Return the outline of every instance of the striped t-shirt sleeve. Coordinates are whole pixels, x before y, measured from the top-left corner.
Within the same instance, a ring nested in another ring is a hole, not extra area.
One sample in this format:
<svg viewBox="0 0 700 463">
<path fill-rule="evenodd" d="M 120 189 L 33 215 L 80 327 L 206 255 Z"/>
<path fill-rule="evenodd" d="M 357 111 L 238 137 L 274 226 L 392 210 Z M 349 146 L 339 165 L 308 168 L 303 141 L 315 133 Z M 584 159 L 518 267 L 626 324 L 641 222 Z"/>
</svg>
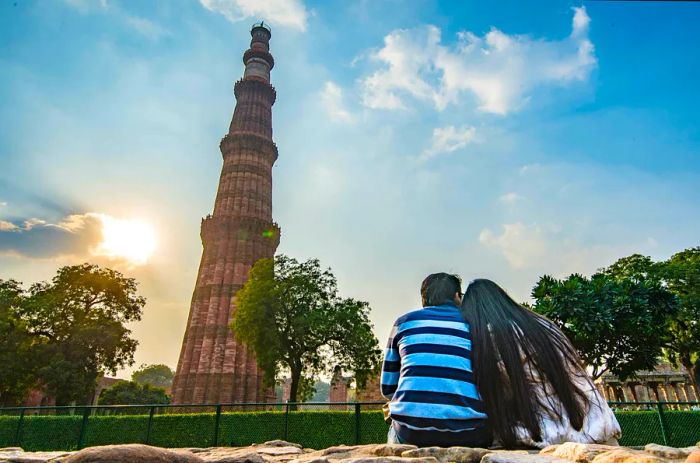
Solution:
<svg viewBox="0 0 700 463">
<path fill-rule="evenodd" d="M 396 344 L 394 341 L 397 333 L 397 325 L 395 324 L 392 328 L 391 334 L 390 334 L 385 352 L 381 375 L 381 393 L 387 400 L 391 400 L 397 389 L 401 365 L 400 358 Z"/>
</svg>

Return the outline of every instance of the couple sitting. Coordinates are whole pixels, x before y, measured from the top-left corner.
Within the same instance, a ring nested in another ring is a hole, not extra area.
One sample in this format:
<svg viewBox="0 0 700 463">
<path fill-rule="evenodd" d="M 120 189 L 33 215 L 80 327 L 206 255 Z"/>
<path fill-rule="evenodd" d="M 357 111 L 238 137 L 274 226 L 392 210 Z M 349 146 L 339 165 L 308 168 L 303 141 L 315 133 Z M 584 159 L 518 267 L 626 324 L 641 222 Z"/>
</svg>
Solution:
<svg viewBox="0 0 700 463">
<path fill-rule="evenodd" d="M 462 298 L 460 277 L 443 273 L 429 275 L 421 285 L 423 308 L 407 313 L 395 322 L 386 350 L 381 379 L 382 394 L 388 399 L 388 416 L 391 422 L 388 441 L 422 446 L 517 447 L 540 447 L 570 441 L 574 442 L 615 444 L 620 435 L 620 427 L 613 413 L 587 374 L 572 344 L 554 323 L 516 303 L 504 290 L 491 281 L 482 279 L 471 282 Z"/>
</svg>

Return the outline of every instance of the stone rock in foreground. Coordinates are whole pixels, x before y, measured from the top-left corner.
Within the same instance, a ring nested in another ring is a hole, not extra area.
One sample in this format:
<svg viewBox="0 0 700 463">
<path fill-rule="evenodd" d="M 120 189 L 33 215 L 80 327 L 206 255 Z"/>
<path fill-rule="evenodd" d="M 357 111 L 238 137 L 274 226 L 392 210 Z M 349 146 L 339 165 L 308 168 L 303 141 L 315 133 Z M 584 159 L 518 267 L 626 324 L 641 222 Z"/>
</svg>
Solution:
<svg viewBox="0 0 700 463">
<path fill-rule="evenodd" d="M 290 463 L 335 463 L 351 459 L 364 458 L 387 457 L 400 457 L 404 452 L 417 448 L 416 446 L 408 445 L 382 444 L 371 444 L 369 445 L 359 445 L 351 446 L 343 445 L 331 447 L 321 450 L 308 452 L 291 461 Z"/>
<path fill-rule="evenodd" d="M 203 460 L 208 463 L 262 463 L 266 462 L 275 463 L 284 463 L 297 458 L 304 452 L 299 446 L 281 441 L 274 441 L 272 446 L 267 446 L 271 443 L 269 443 L 240 448 L 230 447 L 218 447 L 202 449 L 197 449 L 194 453 Z"/>
<path fill-rule="evenodd" d="M 433 457 L 410 458 L 396 457 L 392 456 L 386 457 L 378 457 L 362 457 L 346 459 L 340 461 L 343 463 L 439 463 L 437 459 Z"/>
<path fill-rule="evenodd" d="M 320 450 L 302 449 L 299 445 L 284 441 L 270 441 L 246 447 L 222 447 L 167 449 L 138 444 L 116 445 L 89 448 L 76 452 L 26 452 L 16 447 L 0 448 L 0 463 L 118 463 L 122 462 L 139 463 L 700 463 L 700 449 L 696 447 L 676 448 L 654 444 L 647 445 L 643 451 L 623 447 L 595 444 L 568 443 L 550 446 L 542 450 L 507 450 L 461 447 L 440 448 L 436 447 L 420 448 L 410 445 L 384 444 L 358 445 L 351 446 L 343 445 Z"/>
<path fill-rule="evenodd" d="M 261 444 L 255 445 L 255 447 L 295 447 L 299 449 L 303 448 L 300 444 L 292 443 L 287 441 L 281 440 L 271 440 L 273 441 L 268 441 Z"/>
<path fill-rule="evenodd" d="M 571 463 L 571 461 L 545 454 L 531 454 L 521 451 L 500 451 L 498 452 L 488 453 L 481 459 L 481 463 Z"/>
<path fill-rule="evenodd" d="M 696 450 L 689 455 L 685 461 L 685 463 L 700 463 L 700 450 Z"/>
<path fill-rule="evenodd" d="M 592 462 L 595 457 L 603 453 L 621 449 L 617 446 L 611 446 L 599 444 L 587 444 L 569 442 L 562 444 L 549 446 L 540 451 L 540 455 L 547 455 L 572 461 L 579 463 L 587 463 Z"/>
<path fill-rule="evenodd" d="M 442 448 L 440 447 L 425 447 L 406 451 L 402 453 L 403 457 L 415 458 L 428 457 L 434 457 L 441 463 L 453 462 L 458 463 L 479 463 L 484 455 L 492 452 L 490 450 L 481 448 L 459 447 Z"/>
<path fill-rule="evenodd" d="M 405 444 L 379 444 L 374 446 L 372 453 L 377 456 L 402 456 L 404 452 L 412 450 L 417 449 L 417 446 Z"/>
<path fill-rule="evenodd" d="M 89 447 L 74 453 L 64 459 L 60 459 L 61 463 L 114 463 L 119 462 L 142 463 L 204 463 L 204 460 L 189 452 L 183 451 L 177 451 L 140 444 L 127 444 L 125 445 L 112 445 L 96 447 Z"/>
<path fill-rule="evenodd" d="M 48 461 L 59 461 L 60 458 L 70 454 L 72 452 L 60 451 L 28 452 L 25 453 L 21 448 L 13 447 L 15 448 L 8 448 L 0 449 L 0 462 L 17 463 L 42 463 Z"/>
<path fill-rule="evenodd" d="M 664 458 L 671 459 L 686 459 L 693 451 L 697 451 L 699 449 L 696 447 L 692 447 L 678 448 L 655 444 L 648 444 L 644 447 L 644 451 L 653 455 Z"/>
<path fill-rule="evenodd" d="M 592 461 L 592 463 L 668 463 L 670 460 L 656 456 L 646 452 L 622 447 L 619 448 L 602 453 L 596 456 Z"/>
</svg>

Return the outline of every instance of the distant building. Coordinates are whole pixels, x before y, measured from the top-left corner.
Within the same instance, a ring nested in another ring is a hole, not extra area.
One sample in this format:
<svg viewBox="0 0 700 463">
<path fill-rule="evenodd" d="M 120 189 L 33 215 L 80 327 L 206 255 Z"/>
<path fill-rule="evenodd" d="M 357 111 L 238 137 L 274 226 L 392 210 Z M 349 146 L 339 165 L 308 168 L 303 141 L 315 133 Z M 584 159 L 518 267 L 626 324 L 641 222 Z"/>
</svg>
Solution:
<svg viewBox="0 0 700 463">
<path fill-rule="evenodd" d="M 380 373 L 377 373 L 369 378 L 366 383 L 364 388 L 360 389 L 356 392 L 356 402 L 379 402 L 383 403 L 387 400 L 381 395 L 380 380 Z M 376 406 L 363 406 L 363 409 L 368 408 L 381 408 L 381 404 Z"/>
<path fill-rule="evenodd" d="M 54 397 L 47 395 L 42 388 L 36 388 L 30 391 L 26 399 L 22 402 L 22 406 L 29 407 L 35 407 L 42 406 L 51 407 L 56 405 L 56 401 Z M 91 400 L 87 405 L 96 405 L 100 394 L 103 390 L 107 389 L 116 383 L 125 380 L 103 376 L 98 378 L 96 388 L 91 396 Z M 86 404 L 76 404 L 79 405 L 84 405 Z"/>
<path fill-rule="evenodd" d="M 98 379 L 97 386 L 93 395 L 91 404 L 96 405 L 98 401 L 100 395 L 102 391 L 111 387 L 115 384 L 119 382 L 125 381 L 126 380 L 104 376 Z"/>
<path fill-rule="evenodd" d="M 598 386 L 608 401 L 650 401 L 655 402 L 659 401 L 674 402 L 698 401 L 700 397 L 696 388 L 693 383 L 689 374 L 683 369 L 674 369 L 667 361 L 659 364 L 655 370 L 638 372 L 635 377 L 622 382 L 614 375 L 605 373 L 598 381 Z"/>
</svg>

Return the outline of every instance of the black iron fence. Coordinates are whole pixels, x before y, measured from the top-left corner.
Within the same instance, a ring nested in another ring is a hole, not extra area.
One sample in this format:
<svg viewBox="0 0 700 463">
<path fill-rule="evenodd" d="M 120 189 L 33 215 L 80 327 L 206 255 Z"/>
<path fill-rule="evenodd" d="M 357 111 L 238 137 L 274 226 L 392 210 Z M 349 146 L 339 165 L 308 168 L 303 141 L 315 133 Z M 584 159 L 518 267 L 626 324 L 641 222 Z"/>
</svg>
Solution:
<svg viewBox="0 0 700 463">
<path fill-rule="evenodd" d="M 0 408 L 0 447 L 15 446 L 30 450 L 69 450 L 98 445 L 130 443 L 142 443 L 164 447 L 242 446 L 277 439 L 295 442 L 309 448 L 321 448 L 342 444 L 352 445 L 385 442 L 388 426 L 384 421 L 380 403 L 375 402 L 349 403 L 277 403 L 190 405 L 145 405 Z M 623 435 L 620 444 L 633 446 L 654 443 L 676 446 L 691 446 L 700 440 L 700 402 L 610 402 L 622 427 Z"/>
</svg>

